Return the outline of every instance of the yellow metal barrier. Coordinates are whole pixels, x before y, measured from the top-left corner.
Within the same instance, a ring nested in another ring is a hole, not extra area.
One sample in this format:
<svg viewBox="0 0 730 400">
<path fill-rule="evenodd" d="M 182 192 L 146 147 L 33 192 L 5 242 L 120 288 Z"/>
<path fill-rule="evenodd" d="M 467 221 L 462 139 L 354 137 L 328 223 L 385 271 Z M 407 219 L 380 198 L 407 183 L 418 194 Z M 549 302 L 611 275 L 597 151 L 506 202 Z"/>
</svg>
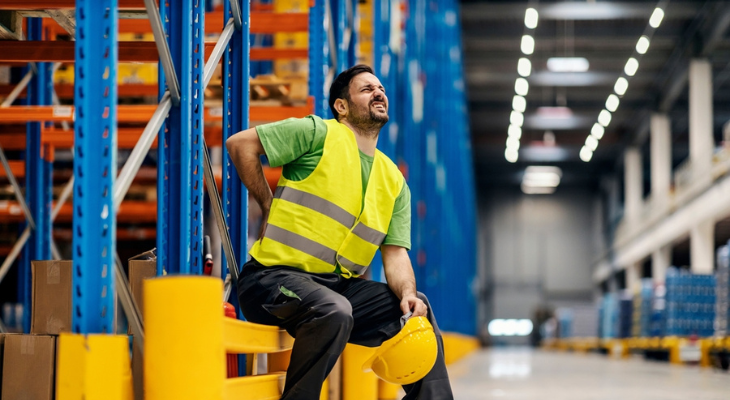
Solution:
<svg viewBox="0 0 730 400">
<path fill-rule="evenodd" d="M 293 338 L 276 327 L 255 324 L 223 317 L 222 309 L 223 285 L 220 279 L 208 277 L 175 276 L 146 280 L 144 284 L 144 317 L 146 328 L 145 359 L 145 390 L 147 397 L 155 400 L 218 399 L 274 400 L 280 398 L 284 385 L 284 372 L 288 365 Z M 257 354 L 270 354 L 269 371 L 279 370 L 275 373 L 226 379 L 226 353 L 241 353 L 250 354 L 249 373 L 256 374 Z"/>
<path fill-rule="evenodd" d="M 87 335 L 64 333 L 59 336 L 57 367 L 56 400 L 133 400 L 131 369 L 129 351 L 129 340 L 127 336 L 113 335 Z"/>
</svg>

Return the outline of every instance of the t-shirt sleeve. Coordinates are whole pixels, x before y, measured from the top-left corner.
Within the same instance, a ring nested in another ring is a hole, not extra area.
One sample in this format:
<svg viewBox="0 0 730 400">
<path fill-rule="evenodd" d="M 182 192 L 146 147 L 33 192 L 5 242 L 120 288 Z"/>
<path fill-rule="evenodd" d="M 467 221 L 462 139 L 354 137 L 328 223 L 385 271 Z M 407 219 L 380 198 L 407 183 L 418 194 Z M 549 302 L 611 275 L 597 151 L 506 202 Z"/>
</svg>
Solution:
<svg viewBox="0 0 730 400">
<path fill-rule="evenodd" d="M 276 167 L 291 163 L 312 150 L 315 140 L 320 138 L 317 131 L 323 123 L 318 117 L 311 115 L 304 118 L 292 118 L 272 123 L 257 126 L 256 130 L 266 154 L 270 166 Z"/>
<path fill-rule="evenodd" d="M 411 195 L 408 185 L 404 182 L 403 187 L 395 202 L 393 213 L 388 231 L 383 243 L 385 245 L 394 245 L 406 248 L 409 251 L 411 247 Z"/>
</svg>

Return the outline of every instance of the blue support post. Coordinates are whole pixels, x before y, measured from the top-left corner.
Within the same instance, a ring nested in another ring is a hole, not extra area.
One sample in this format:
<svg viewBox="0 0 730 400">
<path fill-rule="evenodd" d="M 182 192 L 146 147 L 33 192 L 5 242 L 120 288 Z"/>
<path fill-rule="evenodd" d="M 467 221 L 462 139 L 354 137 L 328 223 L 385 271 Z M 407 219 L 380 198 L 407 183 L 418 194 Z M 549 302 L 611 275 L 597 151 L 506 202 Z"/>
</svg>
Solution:
<svg viewBox="0 0 730 400">
<path fill-rule="evenodd" d="M 158 267 L 169 273 L 198 274 L 202 272 L 202 240 L 203 236 L 202 211 L 202 152 L 203 110 L 204 26 L 204 5 L 198 0 L 183 0 L 178 2 L 160 3 L 161 15 L 168 22 L 167 31 L 173 63 L 180 86 L 180 105 L 173 105 L 163 133 L 165 149 L 164 154 L 165 182 L 160 183 L 166 191 L 162 196 L 167 203 L 160 211 L 165 214 L 163 230 L 158 231 L 167 242 L 160 250 L 165 252 L 162 258 L 158 258 Z M 158 215 L 158 226 L 163 218 Z"/>
<path fill-rule="evenodd" d="M 51 258 L 50 245 L 51 232 L 52 170 L 52 163 L 48 150 L 41 147 L 41 134 L 42 124 L 38 122 L 27 122 L 25 171 L 26 181 L 26 199 L 36 226 L 31 232 L 30 238 L 23 251 L 19 266 L 18 292 L 19 302 L 23 304 L 24 309 L 22 326 L 25 332 L 29 332 L 31 319 L 31 299 L 32 293 L 30 264 L 32 260 L 47 260 Z M 26 105 L 51 105 L 52 81 L 52 63 L 37 63 L 35 73 L 27 89 Z M 42 18 L 28 18 L 28 40 L 43 40 Z M 29 65 L 28 69 L 33 68 Z"/>
<path fill-rule="evenodd" d="M 203 190 L 203 154 L 204 114 L 204 91 L 203 72 L 205 64 L 205 10 L 200 0 L 194 0 L 192 6 L 192 44 L 188 54 L 192 61 L 190 68 L 191 73 L 183 78 L 189 80 L 191 87 L 190 99 L 191 105 L 190 114 L 192 143 L 191 162 L 192 171 L 190 193 L 192 201 L 191 242 L 190 246 L 191 252 L 191 261 L 189 273 L 197 275 L 201 275 L 203 271 L 203 201 L 204 197 Z"/>
<path fill-rule="evenodd" d="M 250 61 L 251 76 L 254 77 L 264 74 L 269 74 L 273 73 L 273 61 Z M 271 47 L 273 44 L 273 34 L 260 34 L 251 34 L 250 37 L 251 47 Z M 272 4 L 272 0 L 259 0 L 258 4 L 267 5 Z"/>
<path fill-rule="evenodd" d="M 347 25 L 346 1 L 350 0 L 330 0 L 330 14 L 333 19 L 331 26 L 334 30 L 335 34 L 335 40 L 337 52 L 336 57 L 336 64 L 331 67 L 335 69 L 335 76 L 349 67 L 347 58 L 349 43 L 345 39 L 345 33 Z"/>
<path fill-rule="evenodd" d="M 357 61 L 358 37 L 358 11 L 357 9 L 359 1 L 357 0 L 344 0 L 348 2 L 348 6 L 350 11 L 350 15 L 347 22 L 350 24 L 351 33 L 346 56 L 348 67 L 356 65 Z"/>
<path fill-rule="evenodd" d="M 74 192 L 73 247 L 74 288 L 73 293 L 73 331 L 77 333 L 114 333 L 114 310 L 116 301 L 113 270 L 116 238 L 116 212 L 113 200 L 113 185 L 117 173 L 116 160 L 116 137 L 117 75 L 118 9 L 116 0 L 76 0 L 75 82 L 74 86 L 76 115 L 75 126 Z"/>
<path fill-rule="evenodd" d="M 225 142 L 228 137 L 248 128 L 249 124 L 249 106 L 250 46 L 249 42 L 250 32 L 250 3 L 244 1 L 244 5 L 240 7 L 242 16 L 242 28 L 233 32 L 228 49 L 223 58 L 223 163 L 222 201 L 233 249 L 239 269 L 248 260 L 248 191 L 242 183 L 226 149 Z M 234 287 L 229 301 L 236 308 L 239 319 L 244 319 L 240 309 L 236 287 Z M 244 375 L 246 370 L 240 366 L 246 365 L 246 356 L 242 354 L 238 356 L 239 374 Z M 231 16 L 229 1 L 224 2 L 224 24 Z M 225 258 L 222 257 L 223 276 L 227 270 Z"/>
<path fill-rule="evenodd" d="M 324 27 L 325 5 L 325 0 L 314 0 L 314 5 L 310 7 L 309 16 L 309 94 L 314 97 L 314 114 L 324 118 L 328 118 L 332 117 L 328 104 L 328 88 L 325 90 L 325 78 L 329 69 L 329 48 L 327 44 Z"/>
<path fill-rule="evenodd" d="M 170 201 L 170 190 L 168 177 L 170 172 L 169 157 L 170 159 L 169 132 L 168 126 L 170 118 L 169 113 L 158 134 L 157 163 L 157 220 L 156 224 L 157 232 L 156 238 L 157 258 L 157 275 L 160 276 L 165 272 L 168 264 L 169 244 L 169 214 L 168 205 Z M 166 78 L 161 63 L 158 63 L 158 102 L 160 101 L 166 89 Z M 165 32 L 169 32 L 169 7 L 162 1 L 159 5 L 160 18 Z"/>
<path fill-rule="evenodd" d="M 241 30 L 234 31 L 228 50 L 223 56 L 223 158 L 224 178 L 222 184 L 222 201 L 233 249 L 239 267 L 246 263 L 248 250 L 248 191 L 242 183 L 225 147 L 225 140 L 229 137 L 248 128 L 249 118 L 249 53 L 249 35 L 250 27 L 249 23 L 250 7 L 247 1 L 241 9 L 243 25 Z M 231 17 L 228 0 L 224 5 L 226 20 Z M 230 302 L 237 303 L 237 297 L 234 293 Z"/>
</svg>

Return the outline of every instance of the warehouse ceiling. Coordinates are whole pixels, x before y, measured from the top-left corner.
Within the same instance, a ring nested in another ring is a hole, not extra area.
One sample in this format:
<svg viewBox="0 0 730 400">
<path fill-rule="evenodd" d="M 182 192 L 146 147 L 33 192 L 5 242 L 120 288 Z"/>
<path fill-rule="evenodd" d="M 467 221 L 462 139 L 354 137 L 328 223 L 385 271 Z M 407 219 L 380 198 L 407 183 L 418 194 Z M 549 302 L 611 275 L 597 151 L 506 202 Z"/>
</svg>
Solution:
<svg viewBox="0 0 730 400">
<path fill-rule="evenodd" d="M 667 112 L 671 118 L 675 167 L 688 156 L 688 65 L 693 57 L 707 57 L 713 65 L 715 138 L 718 144 L 722 136 L 722 127 L 730 118 L 730 1 L 663 1 L 665 16 L 657 30 L 649 27 L 649 20 L 657 5 L 658 1 L 488 1 L 462 0 L 462 17 L 465 79 L 467 86 L 477 179 L 480 187 L 510 184 L 518 185 L 526 167 L 532 165 L 556 165 L 564 171 L 561 185 L 597 185 L 601 176 L 622 172 L 623 151 L 627 146 L 638 145 L 644 150 L 645 175 L 648 175 L 648 139 L 650 113 L 658 111 Z M 505 159 L 505 147 L 515 91 L 518 59 L 525 56 L 521 50 L 521 39 L 525 32 L 525 10 L 533 6 L 539 14 L 538 26 L 531 33 L 535 40 L 534 53 L 529 57 L 533 69 L 528 77 L 529 87 L 518 160 L 512 164 Z M 590 161 L 582 162 L 579 153 L 623 70 L 630 56 L 636 56 L 636 41 L 648 32 L 652 33 L 648 51 L 639 57 L 639 70 L 629 81 L 629 86 Z M 552 57 L 582 57 L 588 60 L 589 68 L 584 72 L 550 72 L 546 61 Z"/>
</svg>

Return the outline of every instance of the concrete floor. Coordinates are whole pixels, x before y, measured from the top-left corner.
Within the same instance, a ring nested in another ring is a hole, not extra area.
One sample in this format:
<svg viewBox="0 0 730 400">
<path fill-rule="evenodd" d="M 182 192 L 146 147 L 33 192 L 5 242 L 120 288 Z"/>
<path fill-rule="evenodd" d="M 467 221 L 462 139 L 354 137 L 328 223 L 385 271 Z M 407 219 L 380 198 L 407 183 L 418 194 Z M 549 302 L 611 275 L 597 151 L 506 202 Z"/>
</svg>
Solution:
<svg viewBox="0 0 730 400">
<path fill-rule="evenodd" d="M 730 399 L 730 374 L 696 366 L 674 366 L 667 363 L 645 361 L 639 357 L 623 360 L 611 359 L 603 355 L 550 352 L 521 348 L 500 348 L 477 352 L 449 367 L 450 376 L 456 400 L 496 399 L 515 400 L 723 400 Z"/>
</svg>

